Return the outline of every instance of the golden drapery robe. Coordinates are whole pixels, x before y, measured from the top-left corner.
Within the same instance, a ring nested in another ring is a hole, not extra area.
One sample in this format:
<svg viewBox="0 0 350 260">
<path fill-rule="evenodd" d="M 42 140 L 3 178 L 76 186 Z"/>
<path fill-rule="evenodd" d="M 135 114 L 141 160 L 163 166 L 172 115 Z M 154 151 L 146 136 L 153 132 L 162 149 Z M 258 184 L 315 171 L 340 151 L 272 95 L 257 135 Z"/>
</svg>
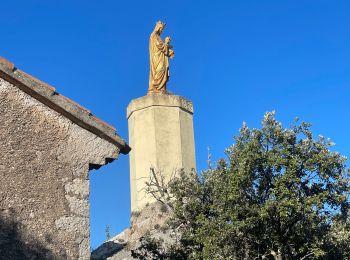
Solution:
<svg viewBox="0 0 350 260">
<path fill-rule="evenodd" d="M 168 44 L 164 43 L 159 34 L 156 30 L 151 33 L 149 47 L 150 51 L 150 66 L 149 87 L 148 92 L 150 93 L 154 92 L 159 93 L 166 93 L 166 84 L 169 78 L 169 53 L 171 48 Z"/>
</svg>

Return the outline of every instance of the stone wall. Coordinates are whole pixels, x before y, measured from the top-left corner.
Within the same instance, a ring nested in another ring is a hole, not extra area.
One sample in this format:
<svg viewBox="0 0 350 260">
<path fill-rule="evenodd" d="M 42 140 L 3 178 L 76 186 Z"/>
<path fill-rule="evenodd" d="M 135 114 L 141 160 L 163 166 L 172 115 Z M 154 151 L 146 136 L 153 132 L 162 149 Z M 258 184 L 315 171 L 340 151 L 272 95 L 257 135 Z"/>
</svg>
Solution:
<svg viewBox="0 0 350 260">
<path fill-rule="evenodd" d="M 13 85 L 0 78 L 0 259 L 89 259 L 90 255 L 89 226 L 89 169 L 103 165 L 108 161 L 116 158 L 119 153 L 119 149 L 111 143 L 82 128 L 23 92 Z"/>
</svg>

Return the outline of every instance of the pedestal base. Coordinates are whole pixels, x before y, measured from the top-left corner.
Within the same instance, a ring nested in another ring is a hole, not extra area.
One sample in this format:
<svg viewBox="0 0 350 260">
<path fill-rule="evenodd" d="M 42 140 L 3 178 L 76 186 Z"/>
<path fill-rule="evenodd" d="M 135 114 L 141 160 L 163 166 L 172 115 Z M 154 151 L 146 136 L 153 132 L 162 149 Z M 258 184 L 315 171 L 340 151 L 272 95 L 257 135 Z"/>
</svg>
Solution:
<svg viewBox="0 0 350 260">
<path fill-rule="evenodd" d="M 149 180 L 150 172 L 150 168 L 153 167 L 168 178 L 176 171 L 182 169 L 189 171 L 195 168 L 195 153 L 194 142 L 193 119 L 193 107 L 191 102 L 179 96 L 166 94 L 151 94 L 131 101 L 127 109 L 127 114 L 129 130 L 129 144 L 132 149 L 130 153 L 130 173 L 131 195 L 131 211 L 139 211 L 148 203 L 154 202 L 154 198 L 145 193 L 145 182 Z"/>
</svg>

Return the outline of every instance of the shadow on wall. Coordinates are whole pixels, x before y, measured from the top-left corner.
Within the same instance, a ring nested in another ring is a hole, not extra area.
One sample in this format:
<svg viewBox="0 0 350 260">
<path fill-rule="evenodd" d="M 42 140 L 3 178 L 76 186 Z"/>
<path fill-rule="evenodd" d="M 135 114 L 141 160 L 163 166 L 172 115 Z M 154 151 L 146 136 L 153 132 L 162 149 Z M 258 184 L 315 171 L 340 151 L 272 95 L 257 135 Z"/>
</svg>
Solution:
<svg viewBox="0 0 350 260">
<path fill-rule="evenodd" d="M 10 214 L 4 214 L 4 212 L 0 210 L 0 259 L 9 260 L 15 260 L 19 259 L 23 260 L 28 259 L 34 260 L 41 259 L 57 259 L 42 243 L 37 241 L 33 239 L 24 239 L 20 231 L 20 223 L 14 221 L 14 213 L 10 211 Z"/>
</svg>

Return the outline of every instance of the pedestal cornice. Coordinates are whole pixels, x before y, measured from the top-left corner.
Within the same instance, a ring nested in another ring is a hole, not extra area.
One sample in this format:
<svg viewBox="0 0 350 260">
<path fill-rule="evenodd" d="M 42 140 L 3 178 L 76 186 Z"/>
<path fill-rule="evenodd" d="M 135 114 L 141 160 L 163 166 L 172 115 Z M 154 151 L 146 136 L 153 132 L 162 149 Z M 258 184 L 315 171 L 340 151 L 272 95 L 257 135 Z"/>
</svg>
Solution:
<svg viewBox="0 0 350 260">
<path fill-rule="evenodd" d="M 129 118 L 133 112 L 144 109 L 149 107 L 156 106 L 174 107 L 178 107 L 192 114 L 193 114 L 193 107 L 192 102 L 180 96 L 168 94 L 151 94 L 135 99 L 133 99 L 129 104 L 127 108 L 127 118 Z"/>
</svg>

